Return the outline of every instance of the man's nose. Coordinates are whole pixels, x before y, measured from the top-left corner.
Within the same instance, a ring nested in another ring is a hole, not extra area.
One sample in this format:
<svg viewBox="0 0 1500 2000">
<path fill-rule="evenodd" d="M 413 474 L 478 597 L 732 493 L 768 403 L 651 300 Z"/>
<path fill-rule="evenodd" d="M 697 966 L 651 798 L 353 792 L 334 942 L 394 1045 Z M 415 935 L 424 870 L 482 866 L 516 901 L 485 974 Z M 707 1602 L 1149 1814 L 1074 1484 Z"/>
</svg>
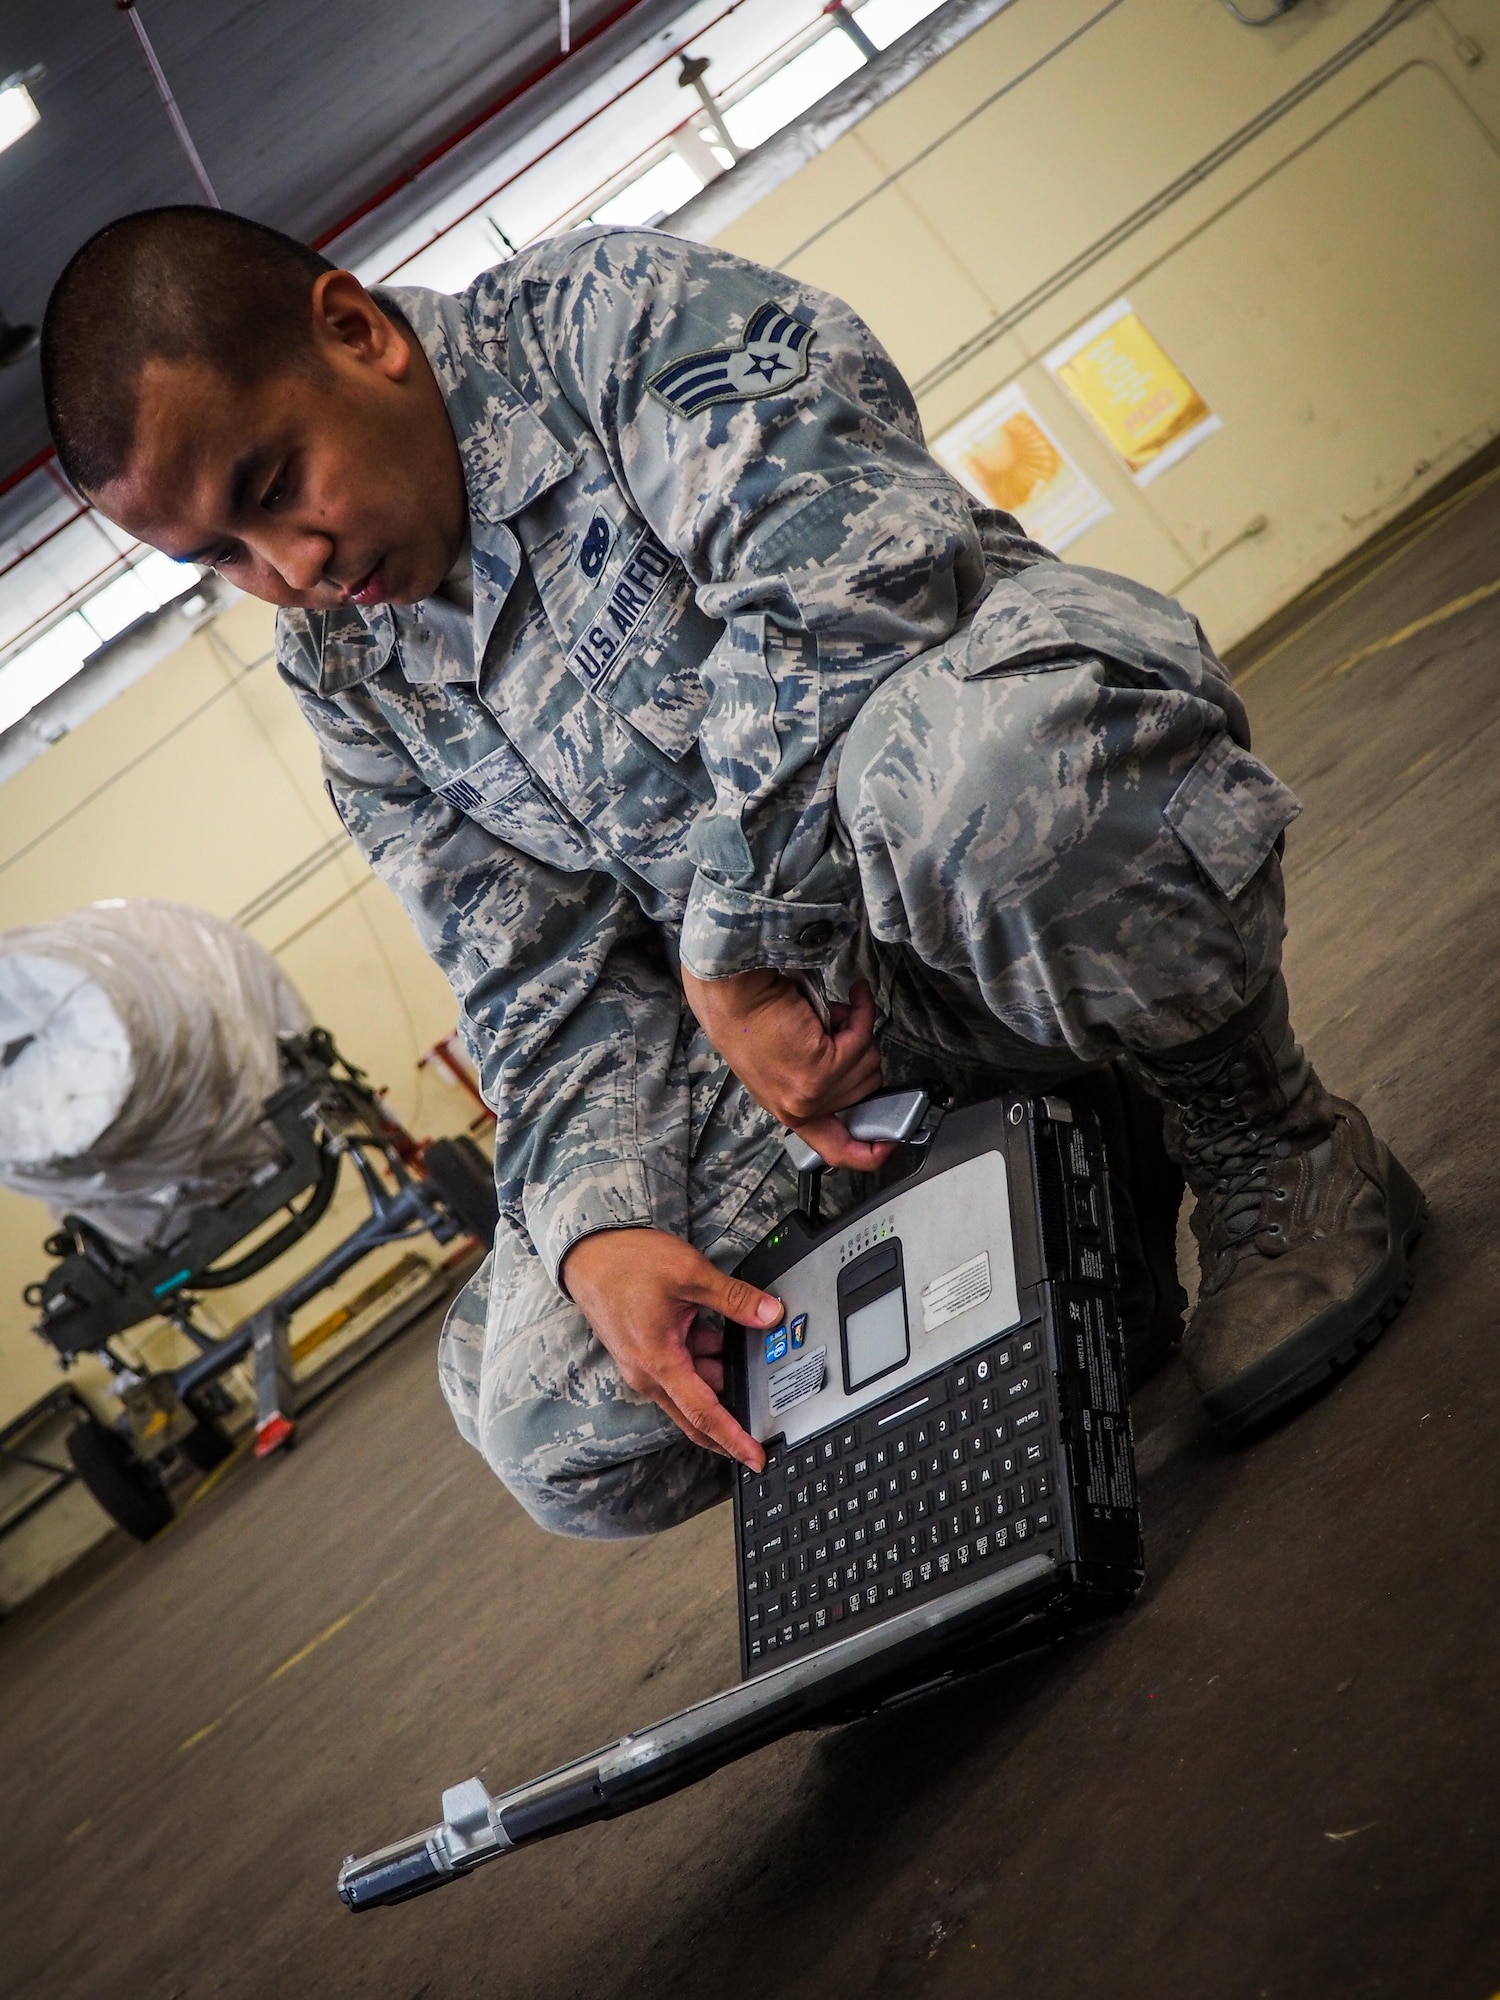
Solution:
<svg viewBox="0 0 1500 2000">
<path fill-rule="evenodd" d="M 258 552 L 262 559 L 280 575 L 290 590 L 300 594 L 309 593 L 327 580 L 327 566 L 332 553 L 331 541 L 326 535 L 292 530 L 281 535 L 262 535 Z"/>
</svg>

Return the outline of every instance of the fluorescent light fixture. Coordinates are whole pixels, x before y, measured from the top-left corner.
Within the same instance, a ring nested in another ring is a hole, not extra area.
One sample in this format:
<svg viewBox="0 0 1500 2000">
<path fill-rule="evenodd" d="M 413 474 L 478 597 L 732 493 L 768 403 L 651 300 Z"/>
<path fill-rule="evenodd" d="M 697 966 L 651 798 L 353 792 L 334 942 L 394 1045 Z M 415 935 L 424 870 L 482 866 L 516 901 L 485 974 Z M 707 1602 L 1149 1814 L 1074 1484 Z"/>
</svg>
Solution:
<svg viewBox="0 0 1500 2000">
<path fill-rule="evenodd" d="M 589 219 L 594 222 L 624 226 L 651 226 L 700 192 L 703 182 L 677 153 L 670 153 L 595 209 Z"/>
<path fill-rule="evenodd" d="M 7 729 L 77 674 L 87 656 L 100 644 L 98 635 L 80 613 L 75 612 L 0 668 L 0 730 Z"/>
<path fill-rule="evenodd" d="M 191 590 L 201 580 L 202 572 L 197 565 L 177 563 L 153 550 L 96 593 L 44 635 L 0 666 L 0 733 L 7 729 L 77 674 L 89 656 L 134 623 Z M 201 597 L 183 606 L 194 617 L 207 606 Z"/>
<path fill-rule="evenodd" d="M 41 74 L 40 67 L 23 72 L 18 72 L 0 82 L 0 150 L 8 148 L 38 124 L 40 115 L 27 85 Z"/>
<path fill-rule="evenodd" d="M 141 618 L 149 615 L 157 607 L 134 571 L 128 571 L 91 597 L 81 608 L 83 615 L 101 642 L 107 642 Z"/>
<path fill-rule="evenodd" d="M 736 102 L 723 108 L 724 121 L 732 138 L 743 151 L 750 151 L 810 107 L 861 66 L 863 59 L 847 36 L 832 29 Z"/>
<path fill-rule="evenodd" d="M 154 610 L 178 597 L 202 579 L 203 571 L 199 565 L 176 562 L 161 552 L 153 550 L 135 563 L 129 574 L 147 596 L 149 609 Z"/>
<path fill-rule="evenodd" d="M 188 591 L 202 579 L 197 565 L 177 563 L 158 551 L 152 551 L 84 602 L 79 609 L 101 643 L 109 641 L 131 625 Z"/>
<path fill-rule="evenodd" d="M 854 10 L 858 24 L 880 50 L 887 48 L 921 20 L 937 10 L 942 0 L 864 0 Z"/>
</svg>

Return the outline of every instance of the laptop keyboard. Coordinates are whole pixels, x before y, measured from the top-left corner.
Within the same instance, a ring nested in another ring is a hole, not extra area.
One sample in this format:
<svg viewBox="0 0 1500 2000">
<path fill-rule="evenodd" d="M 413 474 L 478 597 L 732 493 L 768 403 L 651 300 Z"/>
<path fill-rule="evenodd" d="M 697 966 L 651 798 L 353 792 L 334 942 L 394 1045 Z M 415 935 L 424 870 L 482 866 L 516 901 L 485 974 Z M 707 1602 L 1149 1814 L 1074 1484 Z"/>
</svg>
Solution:
<svg viewBox="0 0 1500 2000">
<path fill-rule="evenodd" d="M 947 1590 L 985 1570 L 1056 1544 L 1059 1516 L 1055 1494 L 1053 1397 L 1038 1326 L 1013 1335 L 905 1389 L 899 1396 L 795 1447 L 769 1450 L 763 1474 L 741 1468 L 738 1502 L 744 1630 L 750 1671 L 816 1650 L 855 1627 Z"/>
</svg>

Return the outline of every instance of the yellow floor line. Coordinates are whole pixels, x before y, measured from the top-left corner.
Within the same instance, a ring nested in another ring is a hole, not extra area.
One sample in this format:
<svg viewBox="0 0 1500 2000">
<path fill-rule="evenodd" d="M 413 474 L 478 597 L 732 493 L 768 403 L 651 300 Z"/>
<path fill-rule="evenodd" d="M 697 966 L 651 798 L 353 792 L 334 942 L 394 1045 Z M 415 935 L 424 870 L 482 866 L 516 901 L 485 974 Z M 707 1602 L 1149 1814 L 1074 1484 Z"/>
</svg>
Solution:
<svg viewBox="0 0 1500 2000">
<path fill-rule="evenodd" d="M 333 1622 L 269 1673 L 262 1683 L 232 1703 L 218 1716 L 191 1734 L 177 1746 L 179 1755 L 188 1752 L 211 1736 L 258 1692 L 270 1687 L 340 1633 L 374 1603 L 384 1589 L 399 1579 L 402 1572 L 398 1570 L 384 1580 L 362 1601 Z"/>
<path fill-rule="evenodd" d="M 179 1512 L 179 1518 L 202 1500 L 250 1450 L 253 1440 L 253 1432 L 241 1440 L 228 1457 L 208 1473 L 188 1498 Z"/>
<path fill-rule="evenodd" d="M 275 1669 L 268 1678 L 268 1685 L 276 1681 L 307 1658 L 349 1625 L 353 1619 L 372 1604 L 378 1594 L 378 1589 L 349 1612 L 344 1614 Z"/>
<path fill-rule="evenodd" d="M 1495 579 L 1450 601 L 1438 609 L 1415 620 L 1393 633 L 1358 650 L 1314 678 L 1318 680 L 1346 675 L 1365 661 L 1398 646 L 1413 637 L 1446 621 L 1479 603 L 1500 593 L 1500 579 Z"/>
<path fill-rule="evenodd" d="M 1271 663 L 1333 611 L 1346 603 L 1415 547 L 1452 514 L 1477 497 L 1500 477 L 1500 467 L 1496 467 L 1409 525 L 1408 531 L 1391 552 L 1337 596 L 1322 606 L 1241 672 L 1234 675 L 1234 685 L 1238 688 Z M 1322 581 L 1321 587 L 1326 588 L 1337 579 L 1342 570 L 1360 559 L 1358 552 Z"/>
</svg>

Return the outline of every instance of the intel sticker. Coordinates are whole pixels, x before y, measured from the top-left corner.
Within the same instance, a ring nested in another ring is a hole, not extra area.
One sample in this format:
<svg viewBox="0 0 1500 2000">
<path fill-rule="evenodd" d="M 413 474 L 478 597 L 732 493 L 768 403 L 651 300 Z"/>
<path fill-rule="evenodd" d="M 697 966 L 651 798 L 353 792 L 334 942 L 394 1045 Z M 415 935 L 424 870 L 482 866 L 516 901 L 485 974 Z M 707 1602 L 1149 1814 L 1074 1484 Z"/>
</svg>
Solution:
<svg viewBox="0 0 1500 2000">
<path fill-rule="evenodd" d="M 768 1366 L 785 1359 L 788 1349 L 787 1327 L 783 1324 L 767 1334 L 765 1338 L 765 1361 Z"/>
</svg>

